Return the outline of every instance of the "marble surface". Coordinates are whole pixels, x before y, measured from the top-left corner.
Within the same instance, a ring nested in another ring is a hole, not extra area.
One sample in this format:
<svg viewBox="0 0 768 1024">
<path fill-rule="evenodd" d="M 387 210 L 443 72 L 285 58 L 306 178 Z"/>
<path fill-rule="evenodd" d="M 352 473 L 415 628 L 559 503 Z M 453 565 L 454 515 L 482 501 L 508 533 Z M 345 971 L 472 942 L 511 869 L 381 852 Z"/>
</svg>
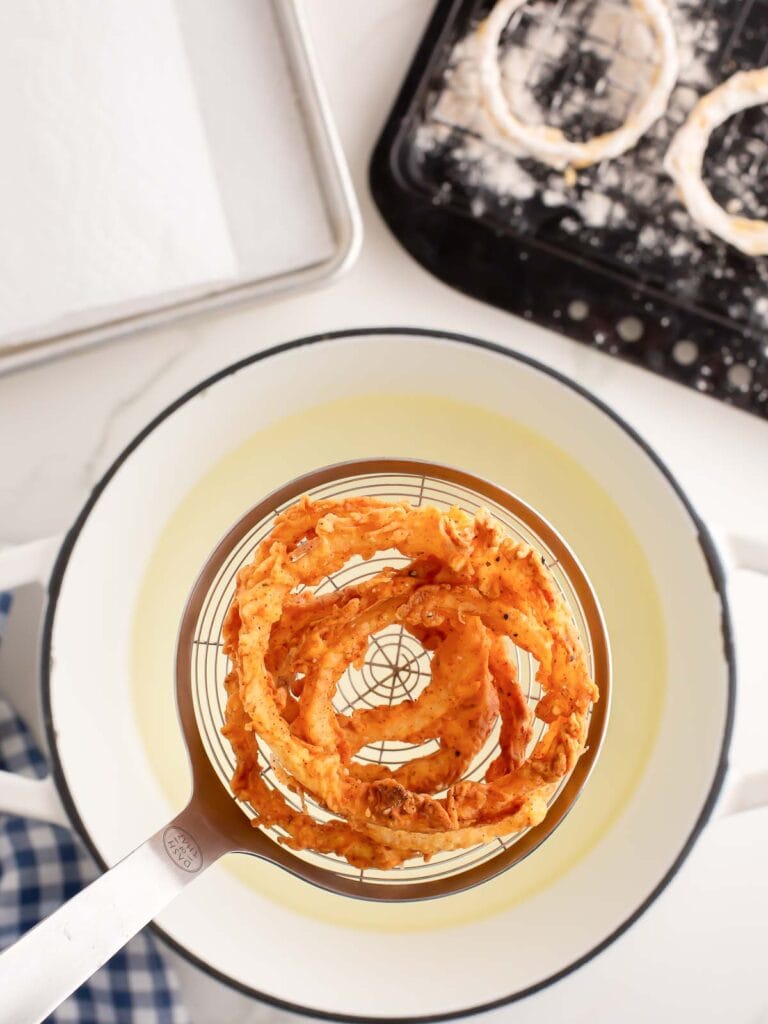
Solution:
<svg viewBox="0 0 768 1024">
<path fill-rule="evenodd" d="M 360 260 L 344 277 L 322 288 L 184 322 L 0 378 L 0 542 L 14 543 L 63 531 L 111 460 L 146 421 L 198 380 L 248 353 L 294 337 L 337 328 L 394 324 L 452 329 L 477 334 L 528 353 L 585 385 L 620 412 L 657 450 L 675 472 L 701 514 L 720 529 L 768 538 L 768 424 L 464 297 L 428 276 L 396 245 L 373 207 L 366 183 L 369 154 L 432 6 L 429 0 L 378 0 L 374 5 L 348 0 L 311 0 L 305 5 L 317 56 L 362 207 L 365 237 Z M 542 994 L 488 1015 L 488 1021 L 629 1021 L 695 1019 L 702 1021 L 768 1022 L 768 992 L 764 951 L 768 946 L 768 875 L 764 869 L 768 837 L 768 810 L 715 822 L 706 830 L 682 872 L 640 922 L 596 960 Z M 767 580 L 740 573 L 732 581 L 742 682 L 733 760 L 745 769 L 767 768 L 768 673 L 760 639 L 768 593 Z M 195 1024 L 246 1024 L 293 1019 L 277 1010 L 257 1004 L 212 982 L 188 965 L 179 963 Z"/>
</svg>

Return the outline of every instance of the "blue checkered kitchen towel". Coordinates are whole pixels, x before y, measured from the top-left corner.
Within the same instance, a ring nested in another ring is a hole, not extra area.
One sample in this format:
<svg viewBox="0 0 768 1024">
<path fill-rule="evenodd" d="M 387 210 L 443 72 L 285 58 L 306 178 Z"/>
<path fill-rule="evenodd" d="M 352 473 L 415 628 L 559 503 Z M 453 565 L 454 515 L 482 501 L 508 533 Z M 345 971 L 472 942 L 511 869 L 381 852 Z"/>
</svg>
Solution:
<svg viewBox="0 0 768 1024">
<path fill-rule="evenodd" d="M 0 813 L 0 950 L 9 945 L 97 876 L 98 869 L 78 839 L 67 829 Z M 181 1002 L 176 980 L 163 961 L 151 935 L 142 932 L 47 1019 L 54 1024 L 189 1024 L 189 1017 Z M 4 697 L 0 696 L 0 769 L 40 778 L 47 773 L 46 763 L 27 729 Z M 7 595 L 0 595 L 0 631 L 9 606 Z M 0 1021 L 4 1024 L 15 1024 L 3 1019 L 0 993 Z"/>
</svg>

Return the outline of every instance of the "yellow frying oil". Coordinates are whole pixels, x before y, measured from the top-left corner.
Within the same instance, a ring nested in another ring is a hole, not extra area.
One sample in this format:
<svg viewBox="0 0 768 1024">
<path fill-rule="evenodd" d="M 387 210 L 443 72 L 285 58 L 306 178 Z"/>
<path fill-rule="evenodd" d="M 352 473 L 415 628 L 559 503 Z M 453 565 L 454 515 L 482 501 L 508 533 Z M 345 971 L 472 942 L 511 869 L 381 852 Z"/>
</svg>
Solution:
<svg viewBox="0 0 768 1024">
<path fill-rule="evenodd" d="M 261 430 L 214 466 L 187 495 L 169 520 L 149 561 L 135 612 L 132 675 L 137 720 L 153 770 L 173 807 L 181 807 L 189 796 L 190 780 L 186 756 L 176 718 L 172 678 L 175 637 L 186 598 L 197 572 L 218 539 L 243 512 L 273 488 L 310 469 L 347 459 L 382 456 L 418 458 L 451 464 L 487 478 L 516 493 L 550 520 L 570 543 L 590 576 L 604 610 L 613 653 L 614 673 L 612 709 L 603 751 L 594 773 L 572 812 L 540 849 L 502 876 L 462 895 L 415 904 L 376 904 L 332 896 L 250 856 L 231 855 L 223 863 L 244 885 L 298 913 L 346 927 L 396 932 L 444 928 L 490 916 L 534 895 L 573 867 L 609 828 L 637 786 L 654 742 L 664 697 L 666 666 L 665 636 L 660 605 L 648 564 L 631 528 L 609 494 L 573 460 L 549 442 L 513 420 L 472 405 L 425 395 L 373 395 L 321 404 Z"/>
</svg>

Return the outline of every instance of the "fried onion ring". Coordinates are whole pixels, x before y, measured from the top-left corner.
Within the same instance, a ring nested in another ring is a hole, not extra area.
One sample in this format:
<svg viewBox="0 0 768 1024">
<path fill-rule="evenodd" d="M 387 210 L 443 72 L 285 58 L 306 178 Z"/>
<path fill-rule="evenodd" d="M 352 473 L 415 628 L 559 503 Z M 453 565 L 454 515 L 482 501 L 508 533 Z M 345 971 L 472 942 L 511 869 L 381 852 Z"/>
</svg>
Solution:
<svg viewBox="0 0 768 1024">
<path fill-rule="evenodd" d="M 509 139 L 523 147 L 525 151 L 542 162 L 557 169 L 586 167 L 618 156 L 632 148 L 665 111 L 678 76 L 679 64 L 675 33 L 666 0 L 633 0 L 633 5 L 654 33 L 660 59 L 647 94 L 619 128 L 581 142 L 569 140 L 561 130 L 549 125 L 531 124 L 521 121 L 512 111 L 505 95 L 498 50 L 502 35 L 511 17 L 528 0 L 499 0 L 477 30 L 480 37 L 479 78 L 486 105 L 496 125 Z"/>
<path fill-rule="evenodd" d="M 682 201 L 695 221 L 748 256 L 768 255 L 768 222 L 729 214 L 715 200 L 702 179 L 702 167 L 705 154 L 712 132 L 734 114 L 757 105 L 768 103 L 768 67 L 757 70 L 738 72 L 701 99 L 673 139 L 665 159 L 665 168 L 676 184 Z"/>
<path fill-rule="evenodd" d="M 238 761 L 232 789 L 258 812 L 255 824 L 281 826 L 289 846 L 339 854 L 356 866 L 392 867 L 411 857 L 475 845 L 538 823 L 546 813 L 549 798 L 585 748 L 589 709 L 598 696 L 569 610 L 537 552 L 507 536 L 488 514 L 386 503 L 370 498 L 312 501 L 306 497 L 282 513 L 250 563 L 239 571 L 235 595 L 223 628 L 224 651 L 231 661 L 225 731 Z M 434 651 L 430 682 L 414 702 L 338 713 L 332 703 L 339 679 L 351 665 L 361 665 L 373 635 L 394 622 Z M 295 590 L 313 587 L 356 557 L 366 559 L 392 549 L 412 560 L 404 570 L 387 569 L 363 583 L 323 597 Z M 385 765 L 362 764 L 352 759 L 365 745 L 390 739 L 412 744 L 436 739 L 438 749 L 391 770 Z M 279 776 L 303 799 L 307 796 L 336 817 L 324 824 L 293 808 L 264 780 L 258 759 L 257 736 L 268 745 Z M 547 727 L 531 752 L 532 714 L 516 680 L 514 646 L 530 653 L 538 664 L 536 676 L 542 692 L 534 713 Z M 459 781 L 491 733 L 501 711 L 500 751 L 481 782 Z"/>
</svg>

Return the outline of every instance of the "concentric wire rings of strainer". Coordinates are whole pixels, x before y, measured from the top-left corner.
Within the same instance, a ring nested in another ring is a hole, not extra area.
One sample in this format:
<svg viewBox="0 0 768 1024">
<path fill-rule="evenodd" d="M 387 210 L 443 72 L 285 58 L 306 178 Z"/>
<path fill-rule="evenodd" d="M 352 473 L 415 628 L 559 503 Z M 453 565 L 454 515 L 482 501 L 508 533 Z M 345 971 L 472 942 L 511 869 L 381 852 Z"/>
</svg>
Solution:
<svg viewBox="0 0 768 1024">
<path fill-rule="evenodd" d="M 608 655 L 600 614 L 582 570 L 556 533 L 523 503 L 490 485 L 484 494 L 468 484 L 482 483 L 455 470 L 387 460 L 386 465 L 397 470 L 375 472 L 376 462 L 352 464 L 358 472 L 338 475 L 345 467 L 332 467 L 306 478 L 307 486 L 269 508 L 247 531 L 221 561 L 202 602 L 193 633 L 190 656 L 193 707 L 201 739 L 217 775 L 228 791 L 236 763 L 230 746 L 221 734 L 226 698 L 224 683 L 230 664 L 222 653 L 221 628 L 233 595 L 237 571 L 252 559 L 255 549 L 271 530 L 276 515 L 304 493 L 316 499 L 364 496 L 416 505 L 429 504 L 445 510 L 455 505 L 472 514 L 485 506 L 515 540 L 524 542 L 539 551 L 570 608 L 584 645 L 589 673 L 600 683 L 600 676 L 607 673 Z M 477 866 L 518 844 L 521 856 L 535 847 L 566 813 L 585 780 L 600 744 L 608 705 L 606 693 L 590 714 L 589 750 L 551 798 L 545 835 L 535 836 L 542 826 L 472 848 L 435 855 L 428 863 L 416 859 L 390 871 L 354 868 L 338 856 L 301 850 L 296 856 L 348 879 L 398 885 L 439 881 Z M 392 625 L 372 636 L 365 662 L 360 670 L 350 666 L 339 682 L 334 701 L 335 711 L 348 714 L 357 709 L 415 699 L 429 682 L 431 653 L 401 626 Z M 371 578 L 386 566 L 407 565 L 408 559 L 396 552 L 380 552 L 369 562 L 356 558 L 312 588 L 319 595 Z M 392 768 L 438 749 L 436 740 L 415 744 L 386 741 L 365 746 L 356 757 L 363 762 L 382 763 Z M 533 657 L 516 648 L 519 682 L 531 708 L 542 694 L 535 678 L 537 663 Z M 499 729 L 498 723 L 462 778 L 481 781 L 496 752 Z M 291 806 L 301 809 L 301 799 L 277 779 L 266 743 L 258 741 L 264 779 L 280 791 Z M 328 820 L 332 815 L 307 797 L 304 806 L 318 821 Z M 539 739 L 546 726 L 537 719 L 529 751 Z M 256 813 L 248 803 L 238 802 L 252 820 Z M 264 830 L 276 840 L 282 833 L 278 826 Z M 597 633 L 600 649 L 596 658 L 594 638 Z M 361 466 L 373 471 L 359 472 Z"/>
</svg>

